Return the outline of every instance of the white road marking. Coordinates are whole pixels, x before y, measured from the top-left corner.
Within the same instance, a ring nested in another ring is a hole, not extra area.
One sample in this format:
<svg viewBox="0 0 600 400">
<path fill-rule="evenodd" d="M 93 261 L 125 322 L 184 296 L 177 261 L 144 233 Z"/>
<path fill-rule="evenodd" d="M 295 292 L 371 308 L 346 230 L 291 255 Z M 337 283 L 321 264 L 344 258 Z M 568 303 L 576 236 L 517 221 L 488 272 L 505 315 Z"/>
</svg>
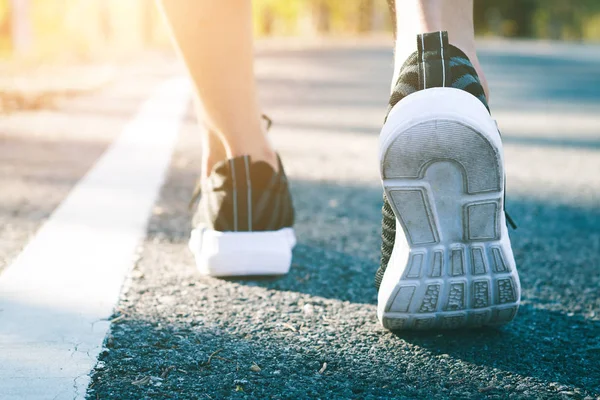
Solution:
<svg viewBox="0 0 600 400">
<path fill-rule="evenodd" d="M 189 85 L 184 78 L 165 81 L 142 107 L 133 120 L 126 125 L 122 134 L 74 188 L 13 263 L 0 276 L 0 398 L 4 400 L 15 399 L 83 399 L 89 382 L 89 372 L 94 366 L 109 328 L 108 318 L 117 302 L 124 279 L 133 264 L 136 248 L 144 237 L 151 210 L 163 181 L 189 100 Z"/>
</svg>

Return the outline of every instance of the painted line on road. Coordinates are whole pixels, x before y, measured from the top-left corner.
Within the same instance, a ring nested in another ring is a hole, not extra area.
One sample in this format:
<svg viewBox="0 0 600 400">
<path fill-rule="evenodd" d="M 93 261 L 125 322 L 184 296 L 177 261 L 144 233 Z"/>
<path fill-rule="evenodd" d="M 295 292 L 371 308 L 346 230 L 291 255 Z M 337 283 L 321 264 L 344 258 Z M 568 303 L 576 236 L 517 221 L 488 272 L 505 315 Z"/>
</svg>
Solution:
<svg viewBox="0 0 600 400">
<path fill-rule="evenodd" d="M 141 107 L 138 113 L 125 127 L 121 135 L 74 188 L 10 266 L 0 276 L 0 395 L 1 399 L 83 399 L 90 380 L 89 373 L 95 364 L 110 324 L 107 320 L 117 303 L 124 279 L 132 267 L 136 250 L 144 237 L 151 211 L 163 182 L 189 101 L 189 83 L 183 78 L 174 78 L 163 83 Z"/>
</svg>

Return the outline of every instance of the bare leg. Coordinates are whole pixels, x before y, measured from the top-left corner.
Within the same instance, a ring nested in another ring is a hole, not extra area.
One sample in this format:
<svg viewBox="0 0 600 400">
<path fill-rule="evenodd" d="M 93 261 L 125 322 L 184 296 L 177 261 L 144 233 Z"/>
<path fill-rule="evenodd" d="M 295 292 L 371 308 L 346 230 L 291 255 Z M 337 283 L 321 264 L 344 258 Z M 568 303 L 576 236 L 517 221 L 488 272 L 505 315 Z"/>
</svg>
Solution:
<svg viewBox="0 0 600 400">
<path fill-rule="evenodd" d="M 395 1 L 396 35 L 394 79 L 392 85 L 397 81 L 400 69 L 405 60 L 416 50 L 416 34 L 439 31 L 448 31 L 449 40 L 451 44 L 462 50 L 469 58 L 478 74 L 487 97 L 489 98 L 488 86 L 477 56 L 474 35 L 473 10 L 473 0 L 387 0 L 391 2 Z"/>
<path fill-rule="evenodd" d="M 168 21 L 177 47 L 188 69 L 196 90 L 201 118 L 208 128 L 204 132 L 204 174 L 208 175 L 214 164 L 222 159 L 245 155 L 250 155 L 254 161 L 266 161 L 276 168 L 277 164 L 276 156 L 267 139 L 261 118 L 261 111 L 258 103 L 253 64 L 253 34 L 251 0 L 157 0 L 161 6 Z"/>
</svg>

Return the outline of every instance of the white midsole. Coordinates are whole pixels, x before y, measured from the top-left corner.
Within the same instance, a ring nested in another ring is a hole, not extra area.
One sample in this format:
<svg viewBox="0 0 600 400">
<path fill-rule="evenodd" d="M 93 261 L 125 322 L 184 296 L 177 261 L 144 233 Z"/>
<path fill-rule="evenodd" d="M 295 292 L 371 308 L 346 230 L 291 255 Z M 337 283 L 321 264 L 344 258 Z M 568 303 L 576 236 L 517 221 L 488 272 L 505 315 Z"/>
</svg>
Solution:
<svg viewBox="0 0 600 400">
<path fill-rule="evenodd" d="M 197 266 L 201 274 L 213 276 L 241 276 L 264 275 L 280 275 L 288 272 L 291 264 L 292 250 L 296 244 L 296 240 L 293 228 L 285 228 L 275 231 L 231 232 L 223 232 L 202 228 L 196 228 L 191 233 L 189 247 L 195 257 Z"/>
</svg>

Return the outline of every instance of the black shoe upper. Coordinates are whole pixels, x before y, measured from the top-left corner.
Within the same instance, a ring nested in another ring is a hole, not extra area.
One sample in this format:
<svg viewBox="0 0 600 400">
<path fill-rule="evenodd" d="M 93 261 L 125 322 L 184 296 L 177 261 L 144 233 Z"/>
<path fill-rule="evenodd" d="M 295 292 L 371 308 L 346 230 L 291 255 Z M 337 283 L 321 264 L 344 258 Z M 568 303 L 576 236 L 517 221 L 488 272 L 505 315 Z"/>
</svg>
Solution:
<svg viewBox="0 0 600 400">
<path fill-rule="evenodd" d="M 248 232 L 255 231 L 273 231 L 292 226 L 294 222 L 294 210 L 287 178 L 282 165 L 279 160 L 279 171 L 275 171 L 267 162 L 252 162 L 250 156 L 242 156 L 222 161 L 217 164 L 208 178 L 201 185 L 200 200 L 193 221 L 194 227 L 201 227 L 218 231 Z"/>
<path fill-rule="evenodd" d="M 489 110 L 484 91 L 476 71 L 466 55 L 458 48 L 449 44 L 447 32 L 433 32 L 417 36 L 418 50 L 409 57 L 401 68 L 399 77 L 389 101 L 389 105 L 386 117 L 394 106 L 402 99 L 417 91 L 433 87 L 450 87 L 464 90 L 479 99 Z M 396 232 L 396 219 L 391 206 L 384 193 L 382 212 L 382 232 L 381 263 L 375 278 L 376 287 L 379 288 L 393 250 Z M 445 68 L 441 67 L 443 62 Z"/>
</svg>

